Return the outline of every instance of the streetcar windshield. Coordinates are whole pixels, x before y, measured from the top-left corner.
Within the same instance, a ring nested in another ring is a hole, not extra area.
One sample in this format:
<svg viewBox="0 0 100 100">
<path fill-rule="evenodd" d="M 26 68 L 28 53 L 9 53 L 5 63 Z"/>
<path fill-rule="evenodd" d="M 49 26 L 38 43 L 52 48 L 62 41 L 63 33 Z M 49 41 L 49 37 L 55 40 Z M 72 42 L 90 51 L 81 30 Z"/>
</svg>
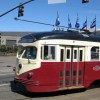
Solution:
<svg viewBox="0 0 100 100">
<path fill-rule="evenodd" d="M 29 46 L 25 47 L 22 46 L 18 46 L 18 57 L 21 57 L 27 59 L 36 59 L 37 53 L 37 48 L 33 46 Z"/>
<path fill-rule="evenodd" d="M 27 46 L 29 47 L 24 47 L 24 50 L 22 54 L 22 58 L 29 59 L 36 59 L 37 53 L 37 48 L 33 46 Z"/>
<path fill-rule="evenodd" d="M 24 50 L 24 47 L 20 45 L 18 47 L 18 56 L 20 57 L 22 54 Z"/>
</svg>

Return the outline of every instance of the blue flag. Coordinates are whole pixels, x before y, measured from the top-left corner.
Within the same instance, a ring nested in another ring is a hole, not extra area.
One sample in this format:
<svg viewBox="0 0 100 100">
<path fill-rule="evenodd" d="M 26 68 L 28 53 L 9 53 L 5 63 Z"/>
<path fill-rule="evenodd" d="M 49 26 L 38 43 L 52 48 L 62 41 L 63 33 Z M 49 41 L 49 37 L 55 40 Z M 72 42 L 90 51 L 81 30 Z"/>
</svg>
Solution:
<svg viewBox="0 0 100 100">
<path fill-rule="evenodd" d="M 55 24 L 55 26 L 59 26 L 60 25 L 59 16 L 58 12 L 57 11 L 57 16 Z"/>
<path fill-rule="evenodd" d="M 80 26 L 79 22 L 78 21 L 79 19 L 77 15 L 76 25 L 75 23 L 75 28 L 79 28 Z"/>
<path fill-rule="evenodd" d="M 96 27 L 96 16 L 90 26 L 90 28 L 92 28 Z"/>
<path fill-rule="evenodd" d="M 86 20 L 83 24 L 83 25 L 82 29 L 87 28 L 87 18 Z"/>
<path fill-rule="evenodd" d="M 72 26 L 68 15 L 68 28 L 71 28 Z"/>
</svg>

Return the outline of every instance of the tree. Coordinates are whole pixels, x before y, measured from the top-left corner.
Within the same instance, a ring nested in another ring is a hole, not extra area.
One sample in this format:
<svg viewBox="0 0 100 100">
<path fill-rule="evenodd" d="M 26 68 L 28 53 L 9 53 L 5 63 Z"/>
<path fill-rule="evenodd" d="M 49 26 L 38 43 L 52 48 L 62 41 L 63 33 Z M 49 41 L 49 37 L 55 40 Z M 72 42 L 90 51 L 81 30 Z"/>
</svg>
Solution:
<svg viewBox="0 0 100 100">
<path fill-rule="evenodd" d="M 18 48 L 19 47 L 15 44 L 13 47 L 14 52 L 17 52 Z"/>
<path fill-rule="evenodd" d="M 6 52 L 7 50 L 7 46 L 5 45 L 1 45 L 0 48 L 1 53 L 2 52 Z"/>
</svg>

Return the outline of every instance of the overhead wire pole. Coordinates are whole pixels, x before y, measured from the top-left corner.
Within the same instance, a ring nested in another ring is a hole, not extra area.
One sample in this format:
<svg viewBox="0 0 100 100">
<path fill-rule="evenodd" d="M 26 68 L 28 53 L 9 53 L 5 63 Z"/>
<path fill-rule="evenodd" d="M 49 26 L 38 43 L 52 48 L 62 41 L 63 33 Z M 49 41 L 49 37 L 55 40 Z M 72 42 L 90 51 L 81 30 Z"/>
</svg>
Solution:
<svg viewBox="0 0 100 100">
<path fill-rule="evenodd" d="M 52 24 L 43 23 L 39 22 L 33 21 L 21 19 L 15 17 L 14 19 L 16 20 L 20 20 L 21 21 L 33 23 L 45 25 L 51 26 L 55 26 Z"/>
<path fill-rule="evenodd" d="M 33 23 L 45 25 L 50 26 L 54 26 L 52 27 L 56 26 L 53 24 L 42 23 L 40 22 L 27 20 L 16 18 L 18 17 L 13 18 L 16 20 L 20 20 L 21 21 Z M 63 28 L 67 28 L 69 27 L 63 26 L 58 26 Z M 73 29 L 77 29 L 75 28 L 70 28 Z M 78 30 L 80 30 L 79 28 Z"/>
<path fill-rule="evenodd" d="M 13 8 L 0 15 L 1 18 L 3 16 L 14 10 L 22 5 L 24 5 L 30 2 L 34 1 L 35 0 L 30 0 L 25 2 L 24 2 Z"/>
</svg>

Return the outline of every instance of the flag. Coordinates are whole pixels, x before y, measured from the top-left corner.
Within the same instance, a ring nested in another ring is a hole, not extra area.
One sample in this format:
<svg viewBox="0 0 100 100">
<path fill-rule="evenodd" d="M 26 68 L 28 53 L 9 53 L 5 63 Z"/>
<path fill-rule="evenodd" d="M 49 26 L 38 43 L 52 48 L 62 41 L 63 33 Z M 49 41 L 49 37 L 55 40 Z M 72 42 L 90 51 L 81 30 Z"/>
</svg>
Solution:
<svg viewBox="0 0 100 100">
<path fill-rule="evenodd" d="M 65 3 L 67 1 L 65 0 L 48 0 L 48 4 L 52 4 L 59 3 Z"/>
<path fill-rule="evenodd" d="M 70 21 L 69 14 L 68 16 L 68 28 L 71 28 L 72 26 Z"/>
<path fill-rule="evenodd" d="M 86 20 L 83 24 L 83 25 L 82 29 L 87 28 L 87 17 Z"/>
<path fill-rule="evenodd" d="M 79 21 L 78 23 L 79 19 L 77 14 L 77 20 L 76 21 L 75 28 L 77 28 L 77 30 L 80 26 Z"/>
<path fill-rule="evenodd" d="M 60 25 L 59 16 L 58 12 L 57 11 L 57 16 L 55 24 L 55 26 L 59 26 Z"/>
<path fill-rule="evenodd" d="M 90 26 L 90 28 L 92 28 L 96 27 L 96 16 Z"/>
</svg>

